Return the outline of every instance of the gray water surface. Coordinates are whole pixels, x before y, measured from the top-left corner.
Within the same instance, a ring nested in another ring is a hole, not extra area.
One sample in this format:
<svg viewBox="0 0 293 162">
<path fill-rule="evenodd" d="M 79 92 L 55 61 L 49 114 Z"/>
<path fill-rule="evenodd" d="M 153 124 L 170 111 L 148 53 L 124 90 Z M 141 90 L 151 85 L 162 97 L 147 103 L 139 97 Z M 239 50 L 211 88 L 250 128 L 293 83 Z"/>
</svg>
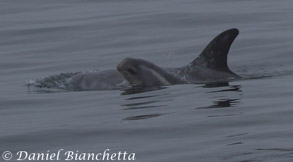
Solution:
<svg viewBox="0 0 293 162">
<path fill-rule="evenodd" d="M 101 152 L 105 150 L 135 152 L 137 162 L 214 161 L 236 162 L 247 161 L 284 162 L 293 160 L 293 99 L 292 83 L 293 45 L 293 3 L 288 0 L 276 1 L 270 0 L 248 1 L 184 0 L 180 1 L 170 0 L 155 0 L 143 1 L 123 0 L 101 1 L 85 0 L 59 1 L 55 0 L 45 1 L 33 0 L 19 1 L 0 1 L 0 120 L 0 155 L 5 151 L 11 151 L 14 156 L 12 160 L 16 161 L 15 154 L 22 149 L 31 152 L 55 152 L 60 149 L 84 152 Z M 230 68 L 245 79 L 239 81 L 231 82 L 227 85 L 210 85 L 193 84 L 168 86 L 158 90 L 125 95 L 123 91 L 118 90 L 108 91 L 92 91 L 48 93 L 29 90 L 25 85 L 29 80 L 67 72 L 76 72 L 97 69 L 114 69 L 121 60 L 127 57 L 142 58 L 164 67 L 178 67 L 186 65 L 196 57 L 212 38 L 228 28 L 238 28 L 240 33 L 231 48 L 228 58 Z"/>
</svg>

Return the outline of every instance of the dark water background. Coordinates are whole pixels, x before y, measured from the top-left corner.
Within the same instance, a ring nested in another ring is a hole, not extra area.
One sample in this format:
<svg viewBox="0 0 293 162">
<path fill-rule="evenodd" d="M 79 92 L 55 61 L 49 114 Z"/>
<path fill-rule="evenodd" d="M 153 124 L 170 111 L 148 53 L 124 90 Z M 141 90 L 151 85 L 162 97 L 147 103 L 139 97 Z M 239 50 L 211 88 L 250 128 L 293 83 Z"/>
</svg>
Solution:
<svg viewBox="0 0 293 162">
<path fill-rule="evenodd" d="M 25 150 L 29 152 L 51 152 L 61 149 L 85 152 L 100 152 L 108 148 L 112 151 L 123 150 L 136 153 L 137 162 L 215 161 L 236 162 L 245 161 L 286 162 L 293 161 L 293 90 L 292 86 L 293 40 L 293 2 L 289 0 L 274 1 L 270 0 L 249 1 L 213 0 L 151 0 L 145 1 L 123 0 L 82 0 L 60 1 L 54 0 L 46 1 L 42 0 L 14 1 L 0 1 L 0 130 L 0 152 Z M 214 36 L 227 29 L 236 27 L 240 30 L 240 34 L 232 46 L 229 55 L 229 65 L 233 71 L 247 79 L 229 83 L 229 86 L 181 85 L 170 86 L 160 90 L 122 96 L 123 91 L 95 91 L 48 93 L 41 93 L 27 90 L 25 83 L 31 79 L 67 72 L 87 71 L 93 69 L 112 69 L 125 57 L 143 58 L 161 66 L 177 67 L 185 65 L 193 60 Z"/>
</svg>

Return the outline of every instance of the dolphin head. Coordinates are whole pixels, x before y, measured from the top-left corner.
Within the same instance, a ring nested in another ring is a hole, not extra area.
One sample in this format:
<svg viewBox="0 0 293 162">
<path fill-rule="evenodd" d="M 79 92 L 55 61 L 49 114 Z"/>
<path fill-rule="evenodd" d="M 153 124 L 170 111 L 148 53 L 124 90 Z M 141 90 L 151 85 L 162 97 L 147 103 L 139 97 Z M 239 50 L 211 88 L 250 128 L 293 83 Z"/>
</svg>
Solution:
<svg viewBox="0 0 293 162">
<path fill-rule="evenodd" d="M 129 58 L 125 58 L 117 65 L 117 69 L 125 78 L 132 86 L 137 86 L 148 87 L 159 86 L 175 84 L 180 81 L 179 80 L 171 74 L 167 72 L 163 69 L 147 61 L 140 59 Z"/>
</svg>

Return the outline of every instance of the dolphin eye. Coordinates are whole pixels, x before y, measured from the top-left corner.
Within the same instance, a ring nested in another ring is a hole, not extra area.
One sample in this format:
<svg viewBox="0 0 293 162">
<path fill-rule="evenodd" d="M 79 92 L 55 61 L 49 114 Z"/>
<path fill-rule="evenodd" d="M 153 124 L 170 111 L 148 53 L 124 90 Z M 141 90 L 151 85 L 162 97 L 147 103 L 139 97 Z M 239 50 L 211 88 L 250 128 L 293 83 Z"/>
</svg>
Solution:
<svg viewBox="0 0 293 162">
<path fill-rule="evenodd" d="M 130 68 L 127 70 L 130 74 L 134 75 L 137 75 L 136 71 Z"/>
</svg>

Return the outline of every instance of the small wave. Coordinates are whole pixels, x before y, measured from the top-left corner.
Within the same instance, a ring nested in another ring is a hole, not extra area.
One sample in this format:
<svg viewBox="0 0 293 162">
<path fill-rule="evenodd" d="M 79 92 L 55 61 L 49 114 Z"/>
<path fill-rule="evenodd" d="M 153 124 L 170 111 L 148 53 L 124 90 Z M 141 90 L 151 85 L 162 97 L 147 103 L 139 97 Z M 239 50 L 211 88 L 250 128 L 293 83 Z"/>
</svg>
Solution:
<svg viewBox="0 0 293 162">
<path fill-rule="evenodd" d="M 29 91 L 44 92 L 52 92 L 67 91 L 74 90 L 74 86 L 69 83 L 69 79 L 73 76 L 82 72 L 71 72 L 69 73 L 62 73 L 54 75 L 48 76 L 38 79 L 33 80 L 29 80 L 25 85 L 29 88 Z"/>
</svg>

